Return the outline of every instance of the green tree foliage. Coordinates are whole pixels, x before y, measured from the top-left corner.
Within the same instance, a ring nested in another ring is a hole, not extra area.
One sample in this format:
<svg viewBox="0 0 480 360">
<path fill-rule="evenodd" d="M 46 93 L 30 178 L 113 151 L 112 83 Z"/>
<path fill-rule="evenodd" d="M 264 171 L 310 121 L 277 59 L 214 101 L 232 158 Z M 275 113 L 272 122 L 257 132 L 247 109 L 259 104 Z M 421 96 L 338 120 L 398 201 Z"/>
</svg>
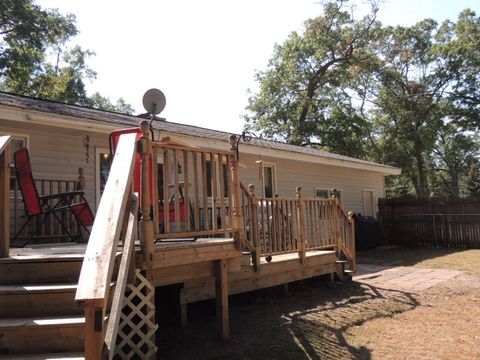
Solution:
<svg viewBox="0 0 480 360">
<path fill-rule="evenodd" d="M 2 0 L 0 4 L 0 90 L 30 96 L 83 106 L 90 106 L 100 109 L 132 113 L 133 109 L 120 98 L 117 105 L 111 103 L 108 98 L 98 101 L 99 95 L 97 94 L 90 98 L 87 94 L 85 88 L 85 80 L 93 80 L 97 74 L 87 66 L 86 59 L 95 54 L 91 51 L 82 49 L 78 46 L 68 49 L 66 45 L 69 40 L 78 33 L 73 15 L 62 16 L 57 10 L 45 10 L 34 4 L 32 0 L 19 1 L 15 0 Z"/>
<path fill-rule="evenodd" d="M 357 112 L 351 98 L 352 72 L 357 72 L 371 64 L 372 60 L 369 43 L 374 39 L 378 24 L 376 20 L 376 10 L 359 21 L 352 20 L 350 14 L 342 8 L 343 1 L 324 4 L 324 16 L 306 21 L 304 34 L 293 32 L 284 44 L 276 46 L 267 70 L 256 75 L 257 81 L 261 84 L 259 93 L 251 97 L 248 108 L 250 113 L 246 118 L 249 129 L 261 131 L 268 137 L 284 140 L 291 144 L 317 146 L 344 154 L 363 156 L 363 141 L 368 131 L 368 125 Z"/>
<path fill-rule="evenodd" d="M 480 157 L 480 143 L 478 138 L 462 131 L 452 122 L 443 126 L 438 132 L 438 137 L 432 153 L 432 165 L 433 171 L 431 176 L 433 177 L 432 182 L 437 183 L 439 187 L 434 193 L 443 194 L 451 197 L 458 198 L 462 195 L 469 195 L 470 191 L 466 188 L 462 190 L 462 184 L 467 188 L 471 169 L 478 166 Z"/>
<path fill-rule="evenodd" d="M 480 125 L 480 21 L 472 11 L 466 10 L 461 13 L 456 23 L 447 21 L 440 25 L 429 18 L 409 27 L 383 27 L 375 18 L 377 7 L 373 4 L 371 13 L 360 20 L 353 20 L 345 8 L 346 0 L 325 3 L 322 16 L 307 21 L 303 35 L 292 33 L 285 43 L 276 47 L 266 71 L 256 74 L 261 90 L 250 98 L 246 126 L 267 136 L 299 145 L 315 146 L 338 153 L 367 158 L 402 168 L 402 180 L 391 181 L 392 192 L 398 195 L 414 192 L 418 197 L 427 197 L 434 194 L 458 197 L 465 193 L 469 168 L 479 160 L 478 142 L 474 135 Z"/>
</svg>

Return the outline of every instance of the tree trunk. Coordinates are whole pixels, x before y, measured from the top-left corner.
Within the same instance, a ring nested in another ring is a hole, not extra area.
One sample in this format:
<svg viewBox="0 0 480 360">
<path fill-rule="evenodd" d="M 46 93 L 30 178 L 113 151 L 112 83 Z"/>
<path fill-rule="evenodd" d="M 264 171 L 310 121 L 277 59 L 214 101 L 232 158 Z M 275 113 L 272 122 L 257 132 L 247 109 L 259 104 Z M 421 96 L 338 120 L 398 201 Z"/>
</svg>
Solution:
<svg viewBox="0 0 480 360">
<path fill-rule="evenodd" d="M 422 153 L 417 151 L 415 155 L 417 171 L 417 176 L 418 174 L 417 181 L 418 187 L 415 187 L 417 194 L 417 198 L 428 198 L 429 196 L 429 186 L 427 177 L 426 172 L 425 164 Z"/>
<path fill-rule="evenodd" d="M 457 199 L 460 197 L 459 180 L 459 176 L 458 172 L 451 171 L 450 173 L 450 177 L 451 181 L 450 190 L 452 194 L 452 197 Z"/>
</svg>

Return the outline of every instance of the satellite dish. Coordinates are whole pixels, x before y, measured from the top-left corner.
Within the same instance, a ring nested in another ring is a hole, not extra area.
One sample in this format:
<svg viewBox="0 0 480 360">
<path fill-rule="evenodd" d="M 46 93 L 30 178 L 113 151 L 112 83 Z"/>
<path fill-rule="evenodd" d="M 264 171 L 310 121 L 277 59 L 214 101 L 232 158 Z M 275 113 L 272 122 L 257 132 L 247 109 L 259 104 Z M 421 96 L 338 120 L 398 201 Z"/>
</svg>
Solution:
<svg viewBox="0 0 480 360">
<path fill-rule="evenodd" d="M 146 91 L 143 97 L 143 105 L 146 110 L 150 115 L 154 116 L 162 112 L 166 105 L 166 100 L 165 96 L 162 91 L 157 89 L 153 88 L 147 91 Z"/>
</svg>

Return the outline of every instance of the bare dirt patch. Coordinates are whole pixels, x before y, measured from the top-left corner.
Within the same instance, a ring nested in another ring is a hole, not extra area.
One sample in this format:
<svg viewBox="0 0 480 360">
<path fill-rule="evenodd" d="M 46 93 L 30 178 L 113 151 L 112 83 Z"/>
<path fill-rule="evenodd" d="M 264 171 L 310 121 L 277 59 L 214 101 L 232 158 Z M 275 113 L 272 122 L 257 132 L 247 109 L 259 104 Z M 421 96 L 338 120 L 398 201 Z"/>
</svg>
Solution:
<svg viewBox="0 0 480 360">
<path fill-rule="evenodd" d="M 463 274 L 422 291 L 395 290 L 356 282 L 331 284 L 317 279 L 292 286 L 288 297 L 283 296 L 280 291 L 264 291 L 231 299 L 231 339 L 225 342 L 217 340 L 213 303 L 196 304 L 190 308 L 190 324 L 185 329 L 175 326 L 159 329 L 159 359 L 480 359 L 480 251 L 431 251 L 423 249 L 417 252 L 408 250 L 397 250 L 384 254 L 377 252 L 361 254 L 360 261 L 385 265 L 389 264 L 427 268 L 461 270 Z"/>
</svg>

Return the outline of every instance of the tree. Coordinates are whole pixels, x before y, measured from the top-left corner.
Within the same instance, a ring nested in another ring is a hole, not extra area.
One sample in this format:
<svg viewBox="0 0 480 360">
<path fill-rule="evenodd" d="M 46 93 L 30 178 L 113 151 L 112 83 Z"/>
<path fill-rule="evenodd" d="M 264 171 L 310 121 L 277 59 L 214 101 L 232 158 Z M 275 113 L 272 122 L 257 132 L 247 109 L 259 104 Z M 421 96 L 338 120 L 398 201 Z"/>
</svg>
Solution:
<svg viewBox="0 0 480 360">
<path fill-rule="evenodd" d="M 56 10 L 44 10 L 30 1 L 5 0 L 0 3 L 0 77 L 7 88 L 17 88 L 22 84 L 29 84 L 32 76 L 40 72 L 47 48 L 56 44 L 62 44 L 69 38 L 77 34 L 77 30 L 75 26 L 75 19 L 73 15 L 62 16 Z"/>
<path fill-rule="evenodd" d="M 4 91 L 83 106 L 87 106 L 114 111 L 126 111 L 130 113 L 134 110 L 120 98 L 116 106 L 105 97 L 101 103 L 94 98 L 89 98 L 85 89 L 85 80 L 93 80 L 97 74 L 87 66 L 86 59 L 95 54 L 91 51 L 82 49 L 78 46 L 68 49 L 65 44 L 78 33 L 73 15 L 63 16 L 55 10 L 44 10 L 30 0 L 21 1 L 11 0 L 0 1 L 0 89 Z"/>
<path fill-rule="evenodd" d="M 403 175 L 409 177 L 418 197 L 427 197 L 432 194 L 430 181 L 440 181 L 442 190 L 437 186 L 437 194 L 458 197 L 460 193 L 460 183 L 462 174 L 466 174 L 474 157 L 478 155 L 471 137 L 465 130 L 474 128 L 478 124 L 471 101 L 477 96 L 472 86 L 475 79 L 469 75 L 476 71 L 478 81 L 480 63 L 473 60 L 467 63 L 462 56 L 472 45 L 472 40 L 455 35 L 465 14 L 469 14 L 469 25 L 476 24 L 477 33 L 480 29 L 480 22 L 472 20 L 472 12 L 464 11 L 460 16 L 457 24 L 446 22 L 440 27 L 431 19 L 424 20 L 411 27 L 397 27 L 388 29 L 378 56 L 385 64 L 378 69 L 377 75 L 376 95 L 374 101 L 377 127 L 381 129 L 382 150 L 386 155 L 387 161 L 402 168 Z"/>
<path fill-rule="evenodd" d="M 443 125 L 438 133 L 438 137 L 432 153 L 432 167 L 441 182 L 442 189 L 437 193 L 445 194 L 450 197 L 459 198 L 461 194 L 461 180 L 464 179 L 465 185 L 468 181 L 468 177 L 471 169 L 478 165 L 478 161 L 480 153 L 480 144 L 477 138 L 467 133 L 462 132 L 453 122 Z"/>
<path fill-rule="evenodd" d="M 449 84 L 447 79 L 438 75 L 443 71 L 441 63 L 431 52 L 433 44 L 432 39 L 437 27 L 436 23 L 432 20 L 425 20 L 415 25 L 407 28 L 403 27 L 387 28 L 384 37 L 384 44 L 378 53 L 379 58 L 384 60 L 384 65 L 377 70 L 377 83 L 374 89 L 376 97 L 373 101 L 376 111 L 376 125 L 381 128 L 382 148 L 388 160 L 401 167 L 405 176 L 409 176 L 418 197 L 428 197 L 430 193 L 428 178 L 428 168 L 427 159 L 435 144 L 437 129 L 442 125 L 444 93 Z"/>
<path fill-rule="evenodd" d="M 257 80 L 260 84 L 260 91 L 249 99 L 247 125 L 251 130 L 260 131 L 267 137 L 286 141 L 293 144 L 314 146 L 349 155 L 363 156 L 363 143 L 369 126 L 357 112 L 352 101 L 350 88 L 353 76 L 363 68 L 368 67 L 372 59 L 369 49 L 370 42 L 375 39 L 377 27 L 375 6 L 370 14 L 358 21 L 353 20 L 344 6 L 345 1 L 337 1 L 324 4 L 324 15 L 306 21 L 304 34 L 293 32 L 284 44 L 276 46 L 267 70 L 256 74 Z"/>
<path fill-rule="evenodd" d="M 126 114 L 133 114 L 134 110 L 132 106 L 124 101 L 122 98 L 119 98 L 116 103 L 117 104 L 112 104 L 109 98 L 104 97 L 97 92 L 88 98 L 87 102 L 87 106 L 89 107 L 115 112 L 120 112 Z"/>
<path fill-rule="evenodd" d="M 452 103 L 452 111 L 451 115 L 454 121 L 466 129 L 473 130 L 478 130 L 480 127 L 480 19 L 473 11 L 466 9 L 460 13 L 456 22 L 446 21 L 442 24 L 436 36 L 437 43 L 434 49 L 434 54 L 443 60 L 444 64 L 444 76 L 449 78 L 448 100 Z"/>
<path fill-rule="evenodd" d="M 364 158 L 401 167 L 403 179 L 392 182 L 392 191 L 398 194 L 415 193 L 417 197 L 429 197 L 433 192 L 451 196 L 459 196 L 465 187 L 466 175 L 471 164 L 479 159 L 473 135 L 480 127 L 480 19 L 470 10 L 462 11 L 456 23 L 448 21 L 439 26 L 433 19 L 426 19 L 408 27 L 385 27 L 375 20 L 377 8 L 374 4 L 371 13 L 360 20 L 354 20 L 344 9 L 345 1 L 326 2 L 323 15 L 306 21 L 304 34 L 292 33 L 282 45 L 277 46 L 266 70 L 256 74 L 260 87 L 259 92 L 250 97 L 249 101 L 246 127 L 268 137 L 298 145 L 313 146 L 342 154 Z M 464 161 L 453 161 L 455 152 L 464 156 Z"/>
</svg>

